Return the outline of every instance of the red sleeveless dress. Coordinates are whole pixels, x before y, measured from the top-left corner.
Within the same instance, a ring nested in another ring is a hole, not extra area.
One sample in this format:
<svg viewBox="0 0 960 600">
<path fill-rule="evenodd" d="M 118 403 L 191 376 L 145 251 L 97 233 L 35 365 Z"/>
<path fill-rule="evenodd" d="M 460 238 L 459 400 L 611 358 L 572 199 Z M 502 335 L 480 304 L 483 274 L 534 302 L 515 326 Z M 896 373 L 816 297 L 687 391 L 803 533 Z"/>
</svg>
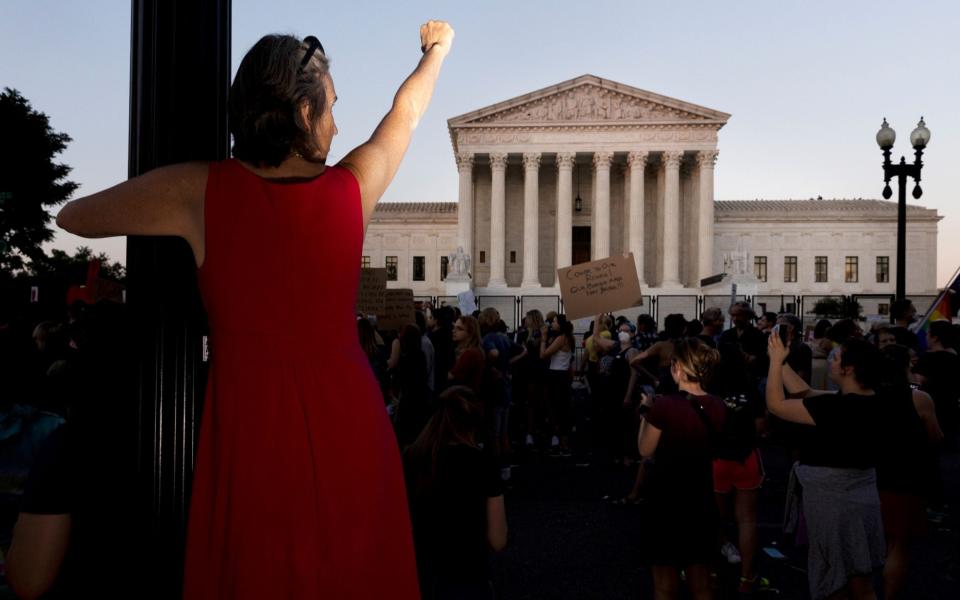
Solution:
<svg viewBox="0 0 960 600">
<path fill-rule="evenodd" d="M 315 179 L 301 183 L 275 183 L 259 178 L 234 159 L 210 165 L 205 201 L 205 261 L 199 271 L 200 288 L 210 319 L 211 362 L 188 522 L 184 598 L 188 600 L 247 599 L 419 599 L 411 529 L 399 455 L 378 386 L 358 343 L 354 309 L 364 231 L 359 187 L 354 176 L 345 168 L 331 167 Z"/>
</svg>

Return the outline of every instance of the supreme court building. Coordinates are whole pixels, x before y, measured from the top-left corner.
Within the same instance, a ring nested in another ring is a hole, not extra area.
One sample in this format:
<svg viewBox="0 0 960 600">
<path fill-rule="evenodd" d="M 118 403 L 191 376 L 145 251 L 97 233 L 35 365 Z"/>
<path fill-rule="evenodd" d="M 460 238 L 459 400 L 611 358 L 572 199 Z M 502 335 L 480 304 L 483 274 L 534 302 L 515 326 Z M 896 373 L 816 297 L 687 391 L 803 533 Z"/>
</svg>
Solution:
<svg viewBox="0 0 960 600">
<path fill-rule="evenodd" d="M 392 287 L 412 287 L 417 295 L 445 295 L 446 257 L 460 246 L 472 258 L 471 285 L 478 295 L 518 295 L 557 294 L 556 269 L 625 252 L 633 252 L 644 294 L 701 294 L 701 279 L 731 270 L 730 257 L 746 248 L 748 268 L 757 279 L 759 294 L 840 294 L 893 293 L 896 268 L 896 203 L 873 200 L 785 200 L 715 201 L 714 180 L 718 154 L 718 133 L 731 115 L 589 75 L 583 76 L 450 119 L 448 123 L 459 177 L 458 203 L 382 203 L 374 214 L 364 245 L 364 266 L 388 267 Z M 938 216 L 935 210 L 910 205 L 908 212 L 908 294 L 928 294 L 936 289 L 936 245 Z"/>
</svg>

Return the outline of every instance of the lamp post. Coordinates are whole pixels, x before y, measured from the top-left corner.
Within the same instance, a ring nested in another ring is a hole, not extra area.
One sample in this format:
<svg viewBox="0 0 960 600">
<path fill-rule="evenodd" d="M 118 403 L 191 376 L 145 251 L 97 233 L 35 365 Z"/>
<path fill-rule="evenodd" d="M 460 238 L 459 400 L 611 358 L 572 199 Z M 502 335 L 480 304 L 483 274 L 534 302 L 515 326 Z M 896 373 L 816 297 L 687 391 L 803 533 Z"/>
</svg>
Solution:
<svg viewBox="0 0 960 600">
<path fill-rule="evenodd" d="M 906 258 L 905 253 L 906 227 L 906 181 L 908 177 L 913 177 L 915 184 L 912 194 L 915 199 L 919 199 L 923 193 L 919 184 L 921 177 L 923 151 L 930 139 L 930 133 L 921 117 L 918 125 L 911 134 L 910 140 L 915 152 L 915 161 L 911 164 L 907 164 L 903 156 L 898 164 L 893 164 L 890 159 L 891 151 L 896 138 L 895 132 L 888 124 L 885 118 L 876 136 L 876 140 L 884 155 L 883 169 L 886 184 L 883 190 L 883 198 L 888 199 L 893 195 L 889 182 L 895 176 L 898 180 L 897 258 L 896 299 L 901 301 L 905 296 Z"/>
</svg>

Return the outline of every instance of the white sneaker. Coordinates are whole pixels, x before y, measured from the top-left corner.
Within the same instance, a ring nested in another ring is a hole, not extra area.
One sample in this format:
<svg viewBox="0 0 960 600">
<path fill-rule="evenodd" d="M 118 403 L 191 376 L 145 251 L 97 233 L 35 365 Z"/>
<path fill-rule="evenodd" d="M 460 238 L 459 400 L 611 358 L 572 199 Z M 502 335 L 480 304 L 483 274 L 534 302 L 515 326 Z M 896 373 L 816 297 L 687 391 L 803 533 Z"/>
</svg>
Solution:
<svg viewBox="0 0 960 600">
<path fill-rule="evenodd" d="M 725 542 L 721 548 L 721 553 L 729 564 L 738 564 L 742 562 L 742 557 L 736 547 L 730 542 Z"/>
<path fill-rule="evenodd" d="M 525 440 L 525 445 L 528 446 L 533 446 L 535 445 L 535 441 L 532 435 L 531 434 L 527 434 Z"/>
<path fill-rule="evenodd" d="M 560 442 L 558 437 L 554 435 L 551 439 L 551 447 L 555 447 L 559 446 Z"/>
</svg>

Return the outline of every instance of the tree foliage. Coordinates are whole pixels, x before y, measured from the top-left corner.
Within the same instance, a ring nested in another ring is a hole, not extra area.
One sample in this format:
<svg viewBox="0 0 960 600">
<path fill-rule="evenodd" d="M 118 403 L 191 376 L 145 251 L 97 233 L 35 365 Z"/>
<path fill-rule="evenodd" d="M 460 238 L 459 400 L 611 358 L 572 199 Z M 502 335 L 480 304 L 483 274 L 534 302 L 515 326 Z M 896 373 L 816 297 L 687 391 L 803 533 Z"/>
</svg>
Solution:
<svg viewBox="0 0 960 600">
<path fill-rule="evenodd" d="M 5 88 L 0 95 L 0 130 L 4 140 L 0 147 L 0 270 L 9 273 L 23 269 L 26 261 L 41 262 L 46 258 L 41 246 L 53 238 L 54 232 L 50 225 L 52 217 L 48 210 L 66 201 L 77 188 L 77 184 L 66 179 L 71 170 L 69 166 L 54 161 L 72 139 L 67 134 L 55 132 L 50 125 L 48 115 L 34 110 L 28 101 L 16 90 Z"/>
<path fill-rule="evenodd" d="M 105 252 L 95 255 L 89 247 L 82 246 L 77 248 L 75 254 L 71 255 L 59 249 L 53 249 L 50 255 L 31 262 L 27 269 L 30 275 L 37 278 L 44 278 L 52 276 L 60 277 L 70 284 L 81 284 L 86 282 L 87 272 L 89 263 L 94 260 L 99 260 L 101 264 L 100 271 L 100 277 L 123 283 L 126 275 L 124 266 L 117 262 L 113 262 Z"/>
<path fill-rule="evenodd" d="M 857 319 L 861 318 L 863 309 L 859 302 L 851 298 L 826 297 L 817 301 L 810 312 L 822 318 L 833 319 L 845 319 L 843 318 Z"/>
</svg>

